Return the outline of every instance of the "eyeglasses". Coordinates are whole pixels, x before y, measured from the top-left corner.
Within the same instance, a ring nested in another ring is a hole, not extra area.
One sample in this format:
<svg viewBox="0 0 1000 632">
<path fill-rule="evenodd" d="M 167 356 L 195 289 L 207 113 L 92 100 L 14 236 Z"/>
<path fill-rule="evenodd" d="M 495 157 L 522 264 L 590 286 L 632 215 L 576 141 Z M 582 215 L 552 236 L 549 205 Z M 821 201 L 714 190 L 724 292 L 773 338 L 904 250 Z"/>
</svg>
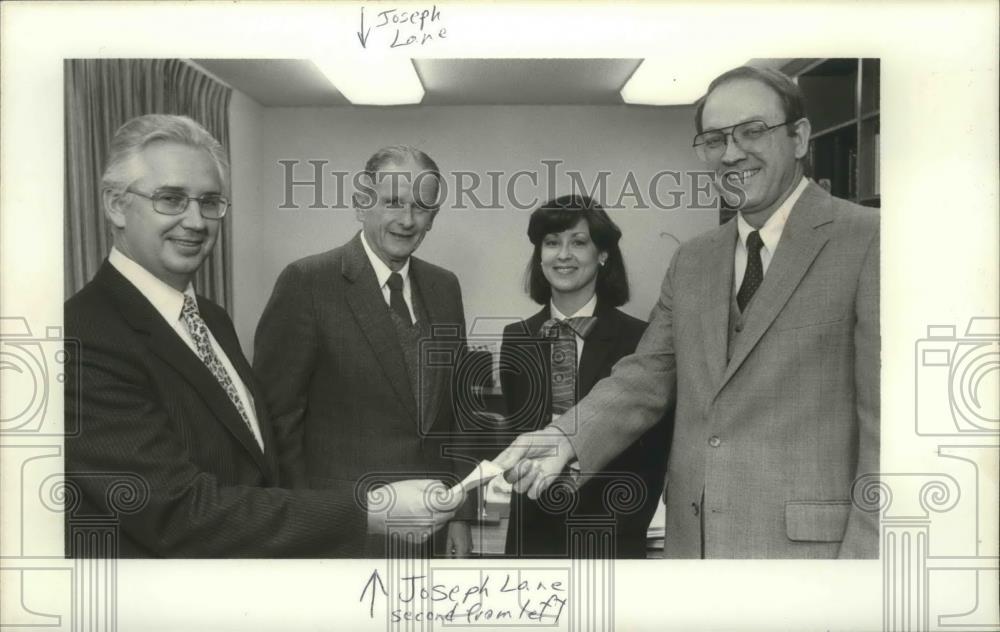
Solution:
<svg viewBox="0 0 1000 632">
<path fill-rule="evenodd" d="M 706 131 L 695 136 L 693 144 L 700 159 L 704 161 L 715 161 L 725 153 L 727 146 L 727 137 L 732 137 L 734 144 L 744 151 L 752 151 L 759 148 L 769 132 L 774 129 L 796 122 L 790 120 L 774 125 L 768 125 L 760 120 L 747 121 L 727 128 Z"/>
<path fill-rule="evenodd" d="M 224 197 L 216 195 L 208 195 L 200 197 L 190 197 L 178 192 L 170 191 L 159 191 L 149 195 L 134 190 L 126 187 L 125 191 L 152 201 L 153 210 L 160 214 L 174 216 L 184 214 L 191 200 L 198 201 L 201 216 L 206 219 L 219 219 L 224 217 L 230 206 L 229 201 Z"/>
</svg>

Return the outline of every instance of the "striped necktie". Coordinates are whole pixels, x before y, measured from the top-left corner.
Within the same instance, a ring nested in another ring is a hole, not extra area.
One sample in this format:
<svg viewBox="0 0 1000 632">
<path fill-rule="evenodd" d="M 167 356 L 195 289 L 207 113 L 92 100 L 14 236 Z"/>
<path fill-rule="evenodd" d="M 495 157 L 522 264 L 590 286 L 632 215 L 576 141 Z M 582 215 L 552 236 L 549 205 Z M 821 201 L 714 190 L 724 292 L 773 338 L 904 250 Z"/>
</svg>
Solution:
<svg viewBox="0 0 1000 632">
<path fill-rule="evenodd" d="M 541 333 L 544 338 L 552 339 L 551 354 L 551 374 L 552 404 L 551 411 L 553 415 L 561 415 L 575 404 L 577 399 L 576 335 L 585 339 L 596 325 L 597 317 L 577 317 L 564 320 L 549 319 L 542 326 Z"/>
</svg>

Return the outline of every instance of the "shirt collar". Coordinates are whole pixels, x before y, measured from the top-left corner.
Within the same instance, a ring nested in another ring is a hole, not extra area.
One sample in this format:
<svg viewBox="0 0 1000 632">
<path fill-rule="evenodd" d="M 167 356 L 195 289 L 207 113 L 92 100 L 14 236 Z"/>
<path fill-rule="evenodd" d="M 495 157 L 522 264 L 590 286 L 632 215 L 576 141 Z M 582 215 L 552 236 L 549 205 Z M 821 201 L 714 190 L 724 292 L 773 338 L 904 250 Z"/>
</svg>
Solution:
<svg viewBox="0 0 1000 632">
<path fill-rule="evenodd" d="M 380 288 L 384 287 L 393 271 L 385 262 L 376 255 L 369 245 L 362 229 L 361 234 L 361 241 L 366 254 L 375 272 L 378 282 Z M 402 267 L 398 272 L 406 284 L 408 281 L 408 272 L 410 264 L 409 256 Z"/>
<path fill-rule="evenodd" d="M 558 320 L 565 320 L 569 318 L 582 317 L 592 317 L 596 309 L 597 301 L 596 292 L 586 304 L 585 304 L 571 316 L 564 316 L 556 307 L 554 301 L 550 301 L 550 313 L 552 318 Z"/>
<path fill-rule="evenodd" d="M 139 290 L 168 323 L 175 323 L 181 316 L 185 294 L 195 298 L 193 287 L 189 282 L 183 294 L 159 279 L 137 262 L 127 256 L 115 247 L 113 247 L 108 258 L 109 263 Z"/>
<path fill-rule="evenodd" d="M 764 246 L 768 252 L 773 254 L 779 241 L 785 225 L 792 209 L 806 187 L 808 183 L 807 178 L 803 176 L 795 188 L 759 230 L 760 236 Z M 746 221 L 742 213 L 738 213 L 737 226 L 740 243 L 746 248 L 746 240 L 750 233 L 757 230 Z"/>
</svg>

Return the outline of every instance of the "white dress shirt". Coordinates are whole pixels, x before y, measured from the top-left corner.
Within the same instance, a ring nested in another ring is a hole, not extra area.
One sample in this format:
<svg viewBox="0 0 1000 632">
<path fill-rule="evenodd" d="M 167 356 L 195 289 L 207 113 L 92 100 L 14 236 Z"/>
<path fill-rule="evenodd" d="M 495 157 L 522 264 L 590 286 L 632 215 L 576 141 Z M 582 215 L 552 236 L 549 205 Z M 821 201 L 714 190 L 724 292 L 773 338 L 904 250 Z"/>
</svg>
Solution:
<svg viewBox="0 0 1000 632">
<path fill-rule="evenodd" d="M 391 290 L 387 284 L 389 278 L 393 271 L 387 264 L 378 257 L 370 247 L 362 230 L 361 241 L 367 256 L 374 270 L 386 304 L 391 306 L 390 297 Z M 410 259 L 409 256 L 399 272 L 403 280 L 402 294 L 411 316 L 411 322 L 415 324 L 417 320 L 413 307 L 411 283 L 409 276 Z"/>
<path fill-rule="evenodd" d="M 184 323 L 181 316 L 185 295 L 196 297 L 190 282 L 183 293 L 166 284 L 140 265 L 122 253 L 116 248 L 112 248 L 108 258 L 109 263 L 131 283 L 135 286 L 180 338 L 192 351 L 197 357 L 196 343 Z M 259 446 L 263 449 L 263 442 L 251 394 L 213 334 L 209 331 L 209 341 L 214 352 L 219 359 L 233 384 L 246 412 L 254 436 Z"/>
<path fill-rule="evenodd" d="M 593 316 L 597 305 L 597 298 L 596 293 L 592 298 L 571 316 L 565 316 L 560 312 L 552 301 L 550 301 L 550 310 L 551 318 L 559 320 L 565 320 L 569 318 Z M 576 365 L 578 370 L 582 355 L 584 343 L 584 339 L 576 334 Z"/>
<path fill-rule="evenodd" d="M 793 207 L 808 184 L 808 179 L 803 176 L 797 186 L 759 230 L 763 246 L 760 253 L 763 271 L 765 275 L 779 242 L 788 217 Z M 757 230 L 746 221 L 740 212 L 737 219 L 738 239 L 735 253 L 734 264 L 734 292 L 738 292 L 745 275 L 748 255 L 746 240 L 750 233 Z"/>
</svg>

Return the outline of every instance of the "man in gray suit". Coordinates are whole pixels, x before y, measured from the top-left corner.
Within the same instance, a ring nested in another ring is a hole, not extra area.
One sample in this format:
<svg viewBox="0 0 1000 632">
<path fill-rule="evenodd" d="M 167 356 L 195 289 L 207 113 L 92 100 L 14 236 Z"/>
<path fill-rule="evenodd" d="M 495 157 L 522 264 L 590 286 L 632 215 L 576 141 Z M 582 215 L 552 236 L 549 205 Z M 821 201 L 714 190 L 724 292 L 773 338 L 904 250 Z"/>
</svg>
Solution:
<svg viewBox="0 0 1000 632">
<path fill-rule="evenodd" d="M 740 210 L 737 218 L 680 246 L 671 262 L 648 328 L 635 353 L 622 360 L 580 403 L 546 429 L 519 437 L 498 459 L 519 491 L 537 498 L 572 459 L 579 459 L 582 483 L 675 406 L 675 431 L 667 473 L 665 555 L 674 558 L 877 558 L 878 554 L 877 517 L 851 504 L 852 488 L 858 477 L 877 472 L 879 459 L 879 218 L 874 211 L 834 198 L 803 175 L 811 128 L 798 87 L 780 72 L 743 67 L 726 72 L 712 82 L 697 109 L 695 149 L 715 172 L 721 193 Z"/>
<path fill-rule="evenodd" d="M 454 426 L 451 385 L 447 371 L 427 371 L 421 356 L 421 344 L 432 334 L 432 326 L 451 328 L 457 342 L 465 337 L 464 311 L 458 280 L 453 273 L 412 256 L 431 228 L 438 210 L 441 173 L 429 155 L 412 147 L 394 146 L 380 149 L 367 161 L 354 202 L 362 230 L 343 246 L 291 263 L 280 275 L 256 330 L 254 367 L 260 377 L 274 422 L 282 474 L 300 487 L 352 490 L 373 476 L 408 479 L 446 478 L 463 468 L 443 455 L 444 441 Z M 468 554 L 471 543 L 468 523 L 458 519 L 449 525 L 446 542 L 435 543 L 451 555 Z M 358 534 L 354 557 L 383 556 L 383 541 Z"/>
</svg>

